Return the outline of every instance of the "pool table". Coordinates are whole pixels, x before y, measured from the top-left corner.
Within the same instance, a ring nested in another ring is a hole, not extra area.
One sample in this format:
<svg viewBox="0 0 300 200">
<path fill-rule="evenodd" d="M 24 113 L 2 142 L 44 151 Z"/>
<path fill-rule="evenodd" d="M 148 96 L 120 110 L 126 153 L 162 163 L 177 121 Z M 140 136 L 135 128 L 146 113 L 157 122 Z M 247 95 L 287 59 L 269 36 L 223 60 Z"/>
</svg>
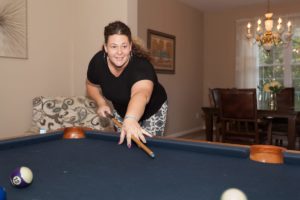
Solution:
<svg viewBox="0 0 300 200">
<path fill-rule="evenodd" d="M 120 199 L 125 200 L 218 200 L 224 190 L 234 187 L 244 191 L 249 200 L 277 200 L 300 199 L 299 183 L 300 179 L 300 154 L 292 152 L 285 152 L 285 164 L 267 164 L 253 161 L 249 159 L 249 146 L 234 146 L 214 143 L 185 141 L 155 138 L 147 139 L 147 146 L 157 155 L 154 159 L 150 157 L 143 151 L 134 145 L 129 149 L 124 145 L 117 145 L 119 136 L 115 133 L 109 133 L 93 131 L 85 131 L 86 139 L 63 139 L 63 131 L 53 133 L 0 141 L 0 185 L 6 189 L 8 200 L 116 200 Z M 28 188 L 19 189 L 12 186 L 9 181 L 9 174 L 18 166 L 28 166 L 33 172 L 34 176 L 32 184 Z"/>
</svg>

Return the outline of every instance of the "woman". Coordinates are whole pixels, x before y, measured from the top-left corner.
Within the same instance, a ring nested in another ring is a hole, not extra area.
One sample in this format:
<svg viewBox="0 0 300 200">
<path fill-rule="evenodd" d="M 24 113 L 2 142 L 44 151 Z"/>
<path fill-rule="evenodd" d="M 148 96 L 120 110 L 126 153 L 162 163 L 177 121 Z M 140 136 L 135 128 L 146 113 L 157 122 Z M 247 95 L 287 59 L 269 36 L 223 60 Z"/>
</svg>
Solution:
<svg viewBox="0 0 300 200">
<path fill-rule="evenodd" d="M 138 139 L 145 143 L 146 141 L 143 134 L 151 137 L 151 135 L 163 135 L 166 120 L 167 108 L 167 96 L 165 90 L 158 81 L 148 53 L 132 41 L 131 32 L 128 26 L 120 21 L 116 21 L 105 27 L 104 34 L 105 42 L 102 50 L 95 54 L 89 64 L 87 75 L 87 92 L 90 97 L 96 101 L 99 108 L 97 112 L 101 116 L 106 116 L 106 113 L 113 114 L 119 121 L 123 122 L 120 137 L 119 144 L 122 144 L 125 138 L 127 139 L 127 146 L 131 148 L 131 136 L 133 135 Z M 115 108 L 112 112 L 106 99 L 110 100 Z"/>
</svg>

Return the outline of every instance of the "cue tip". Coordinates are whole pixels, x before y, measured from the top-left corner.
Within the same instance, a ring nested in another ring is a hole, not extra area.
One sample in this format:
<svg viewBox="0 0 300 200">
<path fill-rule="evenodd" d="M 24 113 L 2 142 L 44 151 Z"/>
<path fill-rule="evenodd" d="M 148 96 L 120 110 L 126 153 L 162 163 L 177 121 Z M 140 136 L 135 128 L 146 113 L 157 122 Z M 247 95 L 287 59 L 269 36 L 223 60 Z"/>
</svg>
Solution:
<svg viewBox="0 0 300 200">
<path fill-rule="evenodd" d="M 155 158 L 155 154 L 152 152 L 153 153 L 149 154 L 151 158 L 155 159 L 153 158 Z"/>
</svg>

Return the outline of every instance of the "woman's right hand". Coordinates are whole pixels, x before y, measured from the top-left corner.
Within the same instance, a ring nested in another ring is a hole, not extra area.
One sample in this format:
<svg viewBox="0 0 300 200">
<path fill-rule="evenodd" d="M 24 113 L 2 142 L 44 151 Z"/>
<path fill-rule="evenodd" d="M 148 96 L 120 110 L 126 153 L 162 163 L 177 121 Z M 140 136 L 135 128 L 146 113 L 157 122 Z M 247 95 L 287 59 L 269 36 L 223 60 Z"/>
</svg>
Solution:
<svg viewBox="0 0 300 200">
<path fill-rule="evenodd" d="M 110 107 L 107 105 L 100 105 L 97 110 L 97 114 L 102 117 L 107 117 L 106 113 L 110 114 L 111 116 L 112 114 Z"/>
<path fill-rule="evenodd" d="M 98 106 L 97 113 L 100 117 L 107 117 L 105 113 L 107 113 L 111 114 L 111 110 L 110 107 L 103 96 L 101 91 L 101 87 L 100 89 L 99 86 L 92 83 L 87 79 L 86 82 L 86 87 L 88 95 L 96 102 Z"/>
</svg>

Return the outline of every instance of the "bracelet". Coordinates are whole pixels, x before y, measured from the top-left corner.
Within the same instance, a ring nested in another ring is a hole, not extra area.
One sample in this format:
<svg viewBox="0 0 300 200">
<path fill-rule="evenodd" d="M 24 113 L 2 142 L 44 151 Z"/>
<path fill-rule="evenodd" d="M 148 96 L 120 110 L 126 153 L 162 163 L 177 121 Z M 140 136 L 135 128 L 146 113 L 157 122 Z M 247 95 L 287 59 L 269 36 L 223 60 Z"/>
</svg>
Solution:
<svg viewBox="0 0 300 200">
<path fill-rule="evenodd" d="M 132 115 L 127 115 L 124 117 L 124 121 L 126 119 L 133 119 L 137 121 L 138 121 L 136 117 Z"/>
</svg>

